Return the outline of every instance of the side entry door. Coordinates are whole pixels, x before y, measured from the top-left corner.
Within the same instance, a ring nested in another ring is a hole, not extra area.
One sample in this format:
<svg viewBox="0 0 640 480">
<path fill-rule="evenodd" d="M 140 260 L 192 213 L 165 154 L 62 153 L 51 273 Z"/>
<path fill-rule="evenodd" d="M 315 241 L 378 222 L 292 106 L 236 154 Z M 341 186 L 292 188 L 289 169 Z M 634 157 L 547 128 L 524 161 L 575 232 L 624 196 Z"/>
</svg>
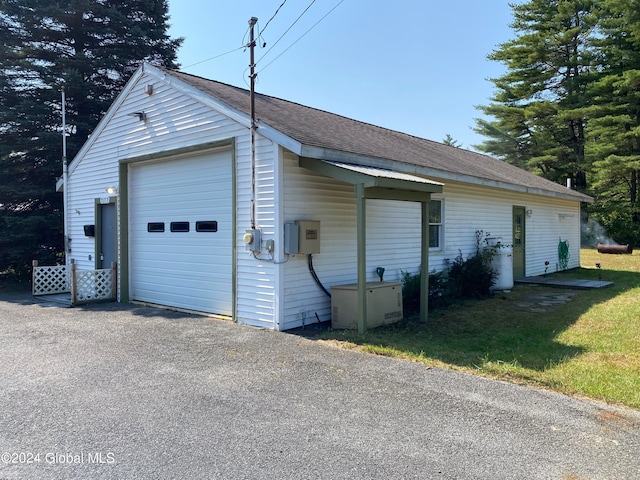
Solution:
<svg viewBox="0 0 640 480">
<path fill-rule="evenodd" d="M 525 277 L 525 240 L 526 236 L 525 221 L 526 216 L 525 211 L 525 207 L 515 206 L 513 208 L 513 219 L 512 223 L 513 235 L 513 279 Z"/>
<path fill-rule="evenodd" d="M 100 269 L 106 269 L 111 267 L 112 262 L 116 262 L 116 244 L 117 240 L 116 233 L 116 203 L 99 204 L 98 226 L 97 239 L 97 252 L 96 266 Z"/>
</svg>

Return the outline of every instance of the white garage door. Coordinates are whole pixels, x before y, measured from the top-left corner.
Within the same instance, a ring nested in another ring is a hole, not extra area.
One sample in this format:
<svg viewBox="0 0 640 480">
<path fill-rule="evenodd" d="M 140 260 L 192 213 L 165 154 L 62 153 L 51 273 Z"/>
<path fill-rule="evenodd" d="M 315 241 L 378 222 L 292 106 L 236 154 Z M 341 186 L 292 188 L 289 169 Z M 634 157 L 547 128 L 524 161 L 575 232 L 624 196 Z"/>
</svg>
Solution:
<svg viewBox="0 0 640 480">
<path fill-rule="evenodd" d="M 160 162 L 129 166 L 129 198 L 130 280 L 131 298 L 135 300 L 225 315 L 232 315 L 232 155 L 229 151 L 204 154 Z"/>
</svg>

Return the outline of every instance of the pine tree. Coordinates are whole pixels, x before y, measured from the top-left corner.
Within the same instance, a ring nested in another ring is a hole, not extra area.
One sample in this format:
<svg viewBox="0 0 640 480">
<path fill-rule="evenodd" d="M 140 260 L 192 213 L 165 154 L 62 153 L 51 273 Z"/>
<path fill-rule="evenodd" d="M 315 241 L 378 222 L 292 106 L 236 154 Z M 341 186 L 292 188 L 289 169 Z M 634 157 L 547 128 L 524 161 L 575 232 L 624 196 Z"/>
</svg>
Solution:
<svg viewBox="0 0 640 480">
<path fill-rule="evenodd" d="M 130 76 L 143 60 L 172 68 L 176 67 L 176 52 L 183 39 L 172 39 L 167 35 L 168 5 L 166 0 L 76 0 L 69 2 L 50 0 L 0 0 L 0 273 L 9 270 L 19 273 L 27 273 L 31 259 L 50 261 L 62 252 L 62 195 L 54 191 L 57 176 L 62 173 L 60 90 L 64 85 L 67 97 L 68 143 L 68 159 L 73 158 Z"/>
<path fill-rule="evenodd" d="M 640 0 L 602 0 L 600 28 L 597 44 L 601 52 L 600 65 L 601 78 L 592 84 L 589 91 L 591 106 L 585 109 L 589 117 L 588 140 L 586 152 L 594 167 L 594 178 L 593 187 L 598 199 L 594 210 L 611 236 L 623 243 L 635 243 L 640 241 L 640 23 Z"/>
<path fill-rule="evenodd" d="M 579 110 L 583 105 L 584 93 L 592 77 L 591 65 L 594 53 L 590 43 L 590 36 L 596 24 L 597 17 L 594 13 L 594 0 L 531 0 L 525 3 L 512 5 L 514 20 L 511 26 L 516 33 L 516 38 L 501 45 L 487 58 L 503 63 L 507 69 L 505 74 L 492 80 L 497 90 L 490 105 L 477 107 L 486 115 L 496 120 L 477 120 L 476 131 L 489 139 L 475 148 L 540 174 L 554 181 L 562 182 L 565 177 L 572 177 L 577 188 L 585 190 L 588 166 L 585 157 L 585 121 Z"/>
<path fill-rule="evenodd" d="M 448 132 L 442 142 L 445 146 L 446 145 L 459 148 L 462 146 L 461 143 L 454 139 Z"/>
</svg>

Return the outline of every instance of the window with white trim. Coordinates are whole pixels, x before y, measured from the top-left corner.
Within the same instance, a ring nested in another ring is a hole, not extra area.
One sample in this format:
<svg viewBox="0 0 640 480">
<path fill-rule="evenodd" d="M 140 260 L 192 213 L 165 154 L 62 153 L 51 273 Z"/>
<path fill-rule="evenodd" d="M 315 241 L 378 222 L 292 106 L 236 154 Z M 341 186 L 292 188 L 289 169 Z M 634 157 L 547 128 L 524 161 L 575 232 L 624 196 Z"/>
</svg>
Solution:
<svg viewBox="0 0 640 480">
<path fill-rule="evenodd" d="M 429 248 L 434 249 L 442 249 L 443 227 L 443 201 L 438 199 L 431 199 L 429 206 Z"/>
</svg>

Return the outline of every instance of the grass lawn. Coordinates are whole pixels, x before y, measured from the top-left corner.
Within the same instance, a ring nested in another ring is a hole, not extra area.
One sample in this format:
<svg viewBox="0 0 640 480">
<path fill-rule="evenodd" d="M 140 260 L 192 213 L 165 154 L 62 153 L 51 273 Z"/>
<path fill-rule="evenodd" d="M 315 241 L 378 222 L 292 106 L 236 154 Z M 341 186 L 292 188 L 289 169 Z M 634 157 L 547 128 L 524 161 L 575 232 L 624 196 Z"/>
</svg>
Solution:
<svg viewBox="0 0 640 480">
<path fill-rule="evenodd" d="M 587 397 L 640 409 L 640 252 L 629 255 L 606 255 L 584 248 L 581 252 L 582 268 L 557 274 L 579 278 L 613 281 L 615 285 L 599 290 L 570 290 L 537 286 L 517 286 L 509 293 L 498 293 L 486 300 L 460 302 L 445 309 L 431 311 L 428 324 L 420 324 L 415 316 L 395 325 L 370 330 L 363 337 L 352 331 L 331 331 L 319 334 L 318 338 L 348 348 L 420 362 L 427 365 L 454 369 L 499 379 L 548 389 L 567 394 Z"/>
</svg>

